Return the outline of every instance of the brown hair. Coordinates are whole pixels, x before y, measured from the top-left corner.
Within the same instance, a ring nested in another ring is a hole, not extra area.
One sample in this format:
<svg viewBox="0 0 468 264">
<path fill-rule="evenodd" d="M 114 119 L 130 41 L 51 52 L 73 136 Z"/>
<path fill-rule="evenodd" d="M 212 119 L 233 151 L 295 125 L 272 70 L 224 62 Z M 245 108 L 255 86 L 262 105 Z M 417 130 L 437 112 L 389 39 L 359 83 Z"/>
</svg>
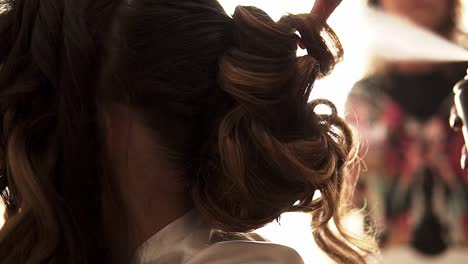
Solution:
<svg viewBox="0 0 468 264">
<path fill-rule="evenodd" d="M 309 14 L 284 16 L 279 22 L 274 22 L 266 13 L 254 7 L 238 7 L 230 19 L 216 0 L 168 1 L 137 0 L 119 4 L 109 0 L 18 0 L 9 3 L 8 11 L 0 16 L 0 109 L 3 120 L 0 124 L 0 163 L 1 169 L 0 188 L 7 210 L 5 227 L 0 231 L 0 259 L 5 263 L 106 263 L 106 244 L 99 237 L 104 234 L 100 202 L 105 169 L 99 125 L 98 111 L 111 103 L 124 104 L 137 112 L 168 151 L 171 162 L 185 171 L 195 206 L 209 223 L 221 230 L 241 232 L 258 228 L 277 218 L 284 212 L 298 211 L 311 212 L 314 220 L 314 235 L 320 247 L 339 263 L 364 263 L 364 255 L 371 252 L 370 242 L 356 244 L 360 249 L 350 246 L 355 240 L 345 232 L 341 225 L 346 184 L 345 174 L 354 154 L 354 139 L 346 123 L 337 115 L 335 107 L 328 101 L 319 100 L 307 103 L 315 79 L 328 74 L 342 55 L 342 48 L 336 36 L 328 26 Z M 314 110 L 319 103 L 326 105 L 333 111 L 330 115 L 318 115 Z M 301 37 L 309 55 L 297 58 L 296 51 Z M 332 216 L 340 234 L 332 232 L 328 224 Z M 318 190 L 322 197 L 313 199 Z"/>
</svg>

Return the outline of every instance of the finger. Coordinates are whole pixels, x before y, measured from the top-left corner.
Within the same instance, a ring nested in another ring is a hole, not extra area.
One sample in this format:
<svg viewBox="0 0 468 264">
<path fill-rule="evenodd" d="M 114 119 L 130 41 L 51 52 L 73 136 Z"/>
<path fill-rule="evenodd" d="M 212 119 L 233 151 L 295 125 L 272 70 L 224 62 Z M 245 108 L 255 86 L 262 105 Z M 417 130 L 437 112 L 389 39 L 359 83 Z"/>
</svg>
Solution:
<svg viewBox="0 0 468 264">
<path fill-rule="evenodd" d="M 341 2 L 341 0 L 316 0 L 316 1 L 312 10 L 312 13 L 316 15 L 322 19 L 324 21 L 326 21 L 333 12 Z"/>
</svg>

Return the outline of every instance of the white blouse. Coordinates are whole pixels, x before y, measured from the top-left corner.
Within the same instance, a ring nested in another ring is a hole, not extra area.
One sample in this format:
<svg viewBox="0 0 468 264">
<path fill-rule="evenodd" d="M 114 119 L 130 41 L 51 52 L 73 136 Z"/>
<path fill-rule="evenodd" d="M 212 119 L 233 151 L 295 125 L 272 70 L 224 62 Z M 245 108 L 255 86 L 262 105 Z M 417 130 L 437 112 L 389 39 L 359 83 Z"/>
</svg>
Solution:
<svg viewBox="0 0 468 264">
<path fill-rule="evenodd" d="M 259 236 L 255 234 L 236 234 L 226 233 L 215 230 L 204 224 L 199 214 L 193 211 L 171 223 L 148 240 L 141 245 L 137 251 L 133 260 L 132 264 L 303 264 L 302 259 L 296 251 L 288 247 L 267 242 Z"/>
</svg>

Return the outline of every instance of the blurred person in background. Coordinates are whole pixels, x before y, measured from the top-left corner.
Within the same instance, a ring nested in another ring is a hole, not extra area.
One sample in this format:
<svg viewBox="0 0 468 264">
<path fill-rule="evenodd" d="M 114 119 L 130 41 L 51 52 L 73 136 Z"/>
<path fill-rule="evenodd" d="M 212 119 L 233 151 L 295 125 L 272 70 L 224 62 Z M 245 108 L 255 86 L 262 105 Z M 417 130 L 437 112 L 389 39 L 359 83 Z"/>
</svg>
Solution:
<svg viewBox="0 0 468 264">
<path fill-rule="evenodd" d="M 431 255 L 441 254 L 451 246 L 467 245 L 467 193 L 468 189 L 459 164 L 462 141 L 461 135 L 450 130 L 447 120 L 453 98 L 452 93 L 453 86 L 464 74 L 467 64 L 419 62 L 391 62 L 379 61 L 366 78 L 358 82 L 350 92 L 346 107 L 347 119 L 354 123 L 360 133 L 363 146 L 362 151 L 367 168 L 359 180 L 357 202 L 361 206 L 365 206 L 378 232 L 382 246 L 408 245 L 422 254 Z M 461 33 L 456 26 L 460 3 L 456 0 L 370 0 L 368 4 L 389 13 L 403 17 L 452 41 Z"/>
<path fill-rule="evenodd" d="M 365 263 L 364 252 L 349 244 L 355 241 L 342 230 L 341 219 L 345 208 L 346 168 L 352 162 L 354 143 L 348 124 L 337 115 L 332 103 L 322 100 L 307 102 L 315 79 L 328 74 L 342 55 L 342 48 L 335 34 L 324 22 L 340 1 L 318 1 L 312 14 L 288 15 L 276 22 L 259 8 L 239 6 L 231 18 L 216 0 L 141 0 L 123 1 L 101 0 L 17 0 L 0 2 L 4 8 L 0 18 L 0 193 L 6 208 L 6 222 L 0 233 L 0 263 L 5 264 L 65 263 L 70 264 L 103 263 L 168 264 L 303 263 L 301 257 L 292 249 L 264 241 L 250 232 L 278 218 L 284 212 L 298 211 L 309 212 L 314 216 L 314 235 L 321 248 L 338 263 Z M 315 106 L 323 104 L 331 107 L 332 115 L 315 114 Z M 333 217 L 340 234 L 332 232 L 327 222 Z M 309 55 L 296 57 L 298 46 L 307 50 Z M 321 198 L 313 199 L 317 191 L 321 191 Z M 365 249 L 371 241 L 360 241 Z"/>
</svg>

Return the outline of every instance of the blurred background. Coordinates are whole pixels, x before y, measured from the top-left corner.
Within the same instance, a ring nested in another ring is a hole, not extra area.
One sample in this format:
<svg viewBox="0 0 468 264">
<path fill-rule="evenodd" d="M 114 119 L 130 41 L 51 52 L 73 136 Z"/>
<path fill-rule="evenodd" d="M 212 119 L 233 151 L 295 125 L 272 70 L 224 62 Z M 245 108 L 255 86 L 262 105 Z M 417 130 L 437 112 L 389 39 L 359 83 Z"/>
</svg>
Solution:
<svg viewBox="0 0 468 264">
<path fill-rule="evenodd" d="M 364 208 L 363 212 L 350 215 L 346 220 L 347 226 L 357 234 L 365 231 L 364 223 L 372 222 L 376 229 L 382 252 L 382 263 L 436 263 L 459 264 L 468 263 L 467 237 L 468 223 L 467 179 L 459 169 L 461 143 L 459 135 L 446 129 L 448 123 L 446 117 L 450 107 L 451 90 L 456 81 L 463 78 L 467 67 L 468 55 L 462 50 L 468 46 L 468 39 L 463 32 L 468 32 L 468 1 L 440 0 L 345 0 L 328 21 L 339 37 L 345 49 L 345 57 L 332 74 L 316 83 L 311 99 L 326 98 L 335 103 L 343 117 L 352 123 L 361 137 L 362 151 L 367 168 L 362 174 L 358 184 L 355 201 L 357 206 Z M 311 220 L 309 214 L 284 214 L 278 223 L 272 223 L 258 232 L 271 240 L 293 247 L 302 255 L 307 263 L 333 263 L 314 245 L 309 226 Z M 313 6 L 314 0 L 219 0 L 231 15 L 237 5 L 254 5 L 266 10 L 275 20 L 287 13 L 300 13 L 309 12 Z M 379 12 L 368 10 L 369 6 L 380 9 L 386 16 Z M 364 215 L 369 215 L 369 221 L 365 220 Z"/>
</svg>

